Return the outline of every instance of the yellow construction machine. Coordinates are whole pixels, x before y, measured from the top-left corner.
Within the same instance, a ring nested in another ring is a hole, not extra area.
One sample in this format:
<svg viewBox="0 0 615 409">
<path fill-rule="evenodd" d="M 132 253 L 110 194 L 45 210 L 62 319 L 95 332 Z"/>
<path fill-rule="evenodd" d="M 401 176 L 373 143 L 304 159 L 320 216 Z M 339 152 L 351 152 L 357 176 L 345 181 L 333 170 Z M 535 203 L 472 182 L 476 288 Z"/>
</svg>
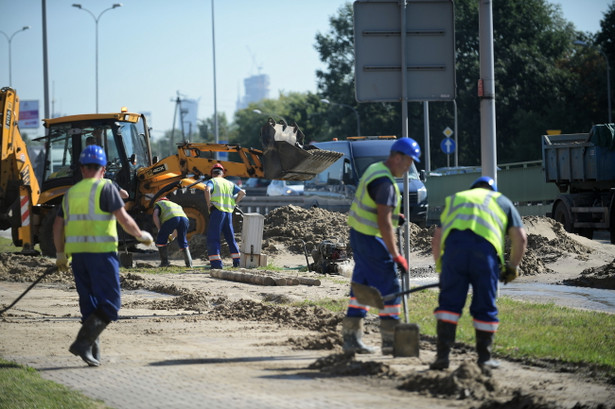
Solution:
<svg viewBox="0 0 615 409">
<path fill-rule="evenodd" d="M 2 158 L 0 162 L 0 229 L 12 228 L 14 244 L 31 252 L 37 242 L 44 255 L 56 256 L 52 236 L 52 227 L 56 209 L 68 189 L 82 178 L 77 161 L 82 150 L 90 143 L 102 146 L 107 156 L 106 176 L 128 192 L 126 208 L 143 230 L 155 231 L 151 216 L 153 203 L 158 197 L 165 196 L 182 206 L 190 220 L 189 236 L 206 233 L 208 214 L 203 193 L 204 183 L 210 176 L 210 171 L 214 164 L 221 163 L 226 170 L 226 176 L 232 176 L 287 180 L 309 180 L 339 159 L 341 154 L 303 145 L 304 136 L 296 124 L 276 123 L 270 118 L 260 131 L 263 150 L 227 144 L 180 143 L 176 154 L 159 160 L 152 156 L 149 129 L 144 115 L 128 112 L 124 109 L 117 113 L 75 115 L 43 120 L 47 135 L 36 140 L 44 140 L 44 166 L 40 183 L 36 178 L 30 159 L 18 129 L 19 101 L 14 89 L 4 87 L 0 92 L 0 111 L 2 122 Z M 120 241 L 129 244 L 133 238 L 120 231 Z M 229 160 L 217 160 L 222 154 Z"/>
</svg>

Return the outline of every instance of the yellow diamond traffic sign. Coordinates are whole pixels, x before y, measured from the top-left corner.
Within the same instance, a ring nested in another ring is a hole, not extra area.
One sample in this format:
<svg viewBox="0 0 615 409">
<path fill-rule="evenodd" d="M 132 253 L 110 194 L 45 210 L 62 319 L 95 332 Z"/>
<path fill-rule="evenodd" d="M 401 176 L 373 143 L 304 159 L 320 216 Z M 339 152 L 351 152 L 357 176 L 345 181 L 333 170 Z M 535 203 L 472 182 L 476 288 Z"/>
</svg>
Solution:
<svg viewBox="0 0 615 409">
<path fill-rule="evenodd" d="M 447 127 L 443 132 L 443 133 L 446 137 L 450 137 L 454 132 L 453 131 L 450 127 Z"/>
</svg>

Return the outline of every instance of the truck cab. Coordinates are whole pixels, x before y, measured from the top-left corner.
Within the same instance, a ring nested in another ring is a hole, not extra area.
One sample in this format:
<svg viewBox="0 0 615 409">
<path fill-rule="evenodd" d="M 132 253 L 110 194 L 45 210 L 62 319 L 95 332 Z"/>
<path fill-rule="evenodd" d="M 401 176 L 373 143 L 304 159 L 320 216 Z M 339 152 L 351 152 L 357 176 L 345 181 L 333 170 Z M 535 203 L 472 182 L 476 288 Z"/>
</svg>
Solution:
<svg viewBox="0 0 615 409">
<path fill-rule="evenodd" d="M 318 174 L 312 179 L 305 182 L 304 195 L 315 206 L 319 206 L 320 202 L 324 202 L 327 209 L 345 212 L 349 210 L 361 177 L 370 164 L 386 160 L 389 155 L 392 144 L 397 140 L 393 137 L 372 139 L 356 138 L 338 141 L 317 142 L 311 143 L 320 149 L 342 153 L 344 155 L 324 171 Z M 413 162 L 408 174 L 409 180 L 410 221 L 422 227 L 426 226 L 428 210 L 427 190 L 423 182 L 423 178 Z M 403 192 L 403 178 L 396 178 L 397 182 L 401 192 Z"/>
</svg>

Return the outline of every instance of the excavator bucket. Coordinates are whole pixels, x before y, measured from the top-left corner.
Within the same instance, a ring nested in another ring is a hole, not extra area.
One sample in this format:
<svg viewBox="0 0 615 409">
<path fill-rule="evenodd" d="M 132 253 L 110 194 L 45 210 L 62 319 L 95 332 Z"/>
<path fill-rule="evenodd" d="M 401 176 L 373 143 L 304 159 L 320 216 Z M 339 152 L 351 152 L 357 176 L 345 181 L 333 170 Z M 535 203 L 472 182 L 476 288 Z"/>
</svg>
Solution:
<svg viewBox="0 0 615 409">
<path fill-rule="evenodd" d="M 283 120 L 276 124 L 274 120 L 269 118 L 268 123 L 261 128 L 261 141 L 263 148 L 263 161 L 264 175 L 266 179 L 291 180 L 305 181 L 309 180 L 330 166 L 344 154 L 336 152 L 323 150 L 311 145 L 303 146 L 304 136 L 296 124 L 288 125 Z"/>
</svg>

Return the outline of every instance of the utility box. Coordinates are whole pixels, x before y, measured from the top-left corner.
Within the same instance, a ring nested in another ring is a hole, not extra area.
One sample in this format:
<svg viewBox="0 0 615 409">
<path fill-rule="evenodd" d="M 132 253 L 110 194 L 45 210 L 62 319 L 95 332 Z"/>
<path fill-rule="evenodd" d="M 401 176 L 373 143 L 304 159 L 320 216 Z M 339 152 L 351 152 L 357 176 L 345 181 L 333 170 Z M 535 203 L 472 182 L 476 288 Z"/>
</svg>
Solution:
<svg viewBox="0 0 615 409">
<path fill-rule="evenodd" d="M 262 239 L 264 227 L 264 216 L 258 213 L 244 213 L 243 217 L 242 238 L 240 249 L 241 253 L 240 266 L 246 268 L 251 268 L 268 265 L 267 264 L 266 256 L 261 255 L 262 247 Z"/>
</svg>

